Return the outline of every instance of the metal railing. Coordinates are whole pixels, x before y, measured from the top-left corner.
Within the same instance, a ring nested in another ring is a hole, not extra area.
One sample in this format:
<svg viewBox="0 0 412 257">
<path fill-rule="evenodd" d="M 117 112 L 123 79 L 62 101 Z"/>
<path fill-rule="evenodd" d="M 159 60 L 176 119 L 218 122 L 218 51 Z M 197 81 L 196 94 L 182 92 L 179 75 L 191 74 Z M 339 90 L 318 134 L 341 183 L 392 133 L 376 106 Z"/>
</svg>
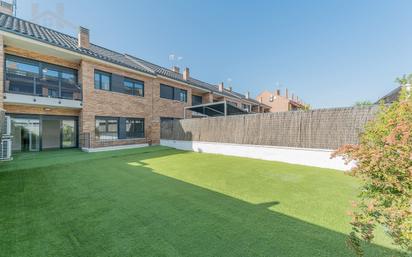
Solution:
<svg viewBox="0 0 412 257">
<path fill-rule="evenodd" d="M 145 137 L 141 138 L 124 138 L 124 139 L 105 137 L 107 138 L 96 138 L 94 134 L 94 133 L 85 132 L 79 134 L 79 147 L 82 148 L 95 148 L 111 146 L 117 146 L 121 145 L 134 144 L 137 142 L 142 143 L 146 143 L 151 144 L 151 140 Z"/>
</svg>

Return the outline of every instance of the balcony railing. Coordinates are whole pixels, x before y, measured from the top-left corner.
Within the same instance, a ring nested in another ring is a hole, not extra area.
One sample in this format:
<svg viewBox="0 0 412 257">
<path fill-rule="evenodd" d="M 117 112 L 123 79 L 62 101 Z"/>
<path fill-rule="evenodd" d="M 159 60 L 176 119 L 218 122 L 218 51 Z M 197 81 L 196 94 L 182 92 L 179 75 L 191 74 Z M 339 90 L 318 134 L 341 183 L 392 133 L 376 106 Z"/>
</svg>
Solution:
<svg viewBox="0 0 412 257">
<path fill-rule="evenodd" d="M 65 99 L 82 101 L 81 86 L 73 81 L 72 80 L 46 77 L 27 76 L 19 74 L 16 72 L 7 72 L 5 82 L 5 93 L 11 93 L 38 96 Z"/>
</svg>

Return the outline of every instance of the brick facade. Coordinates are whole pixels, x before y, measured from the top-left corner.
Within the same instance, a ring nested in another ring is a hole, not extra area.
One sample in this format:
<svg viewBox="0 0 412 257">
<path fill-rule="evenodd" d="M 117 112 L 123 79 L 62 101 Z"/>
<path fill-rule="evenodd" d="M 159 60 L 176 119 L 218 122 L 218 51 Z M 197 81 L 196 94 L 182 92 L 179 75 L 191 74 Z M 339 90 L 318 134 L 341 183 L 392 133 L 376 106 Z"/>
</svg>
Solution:
<svg viewBox="0 0 412 257">
<path fill-rule="evenodd" d="M 7 113 L 20 114 L 73 116 L 79 117 L 79 132 L 82 134 L 89 133 L 91 140 L 91 147 L 97 147 L 145 143 L 160 144 L 160 117 L 184 118 L 184 107 L 191 105 L 191 88 L 179 82 L 160 78 L 156 78 L 128 71 L 111 66 L 88 60 L 82 60 L 77 63 L 58 58 L 9 46 L 3 53 L 3 45 L 0 41 L 0 51 L 1 65 L 4 66 L 4 55 L 5 53 L 58 65 L 78 70 L 79 83 L 82 85 L 82 110 L 75 109 L 55 108 L 30 105 L 4 104 L 4 108 Z M 112 117 L 137 118 L 144 118 L 145 122 L 145 139 L 120 139 L 109 142 L 99 142 L 94 140 L 95 128 L 95 118 L 99 116 Z M 142 81 L 144 82 L 144 97 L 130 95 L 111 91 L 100 90 L 94 88 L 94 73 L 96 69 L 102 71 Z M 160 98 L 160 84 L 165 84 L 170 86 L 187 90 L 187 102 L 185 103 L 175 100 L 171 100 Z M 3 107 L 3 85 L 4 79 L 1 79 L 0 96 L 1 94 L 0 107 Z M 3 68 L 0 72 L 0 77 L 3 77 Z"/>
<path fill-rule="evenodd" d="M 2 35 L 0 41 L 0 63 L 2 67 L 0 71 L 0 108 L 4 106 L 6 113 L 45 115 L 74 116 L 78 117 L 80 135 L 88 135 L 90 147 L 95 147 L 119 145 L 145 143 L 160 144 L 160 117 L 175 118 L 191 118 L 191 112 L 184 114 L 184 108 L 192 105 L 192 88 L 187 83 L 158 76 L 150 75 L 97 60 L 80 56 L 68 60 L 64 58 L 18 48 L 12 45 L 4 47 Z M 70 68 L 78 71 L 78 79 L 82 89 L 82 105 L 80 109 L 59 108 L 47 106 L 40 106 L 33 104 L 4 104 L 3 94 L 4 86 L 4 63 L 5 53 Z M 97 116 L 123 118 L 145 118 L 145 139 L 120 139 L 109 142 L 100 142 L 95 140 L 95 121 Z M 144 96 L 135 96 L 117 92 L 94 89 L 94 70 L 98 70 L 137 80 L 144 81 Z M 175 100 L 164 99 L 160 97 L 160 84 L 187 90 L 187 102 L 182 102 Z M 250 102 L 213 93 L 200 93 L 197 88 L 195 95 L 201 95 L 203 103 L 209 103 L 226 100 L 237 103 L 238 107 L 242 109 L 242 103 L 250 104 Z"/>
<path fill-rule="evenodd" d="M 153 112 L 153 92 L 156 91 L 157 84 L 152 77 L 146 77 L 128 72 L 108 66 L 83 60 L 81 63 L 79 74 L 81 80 L 83 96 L 83 107 L 80 116 L 80 133 L 90 133 L 94 138 L 95 124 L 95 116 L 119 117 L 132 118 L 145 118 L 145 133 L 149 140 L 155 142 L 159 142 L 160 136 L 160 131 L 158 136 L 153 133 L 152 129 L 154 129 L 152 122 L 154 117 Z M 94 88 L 94 71 L 97 69 L 103 71 L 120 75 L 138 80 L 144 81 L 145 89 L 144 97 L 128 95 L 111 91 L 100 90 Z"/>
<path fill-rule="evenodd" d="M 191 106 L 192 104 L 192 91 L 189 87 L 177 82 L 160 78 L 155 80 L 154 94 L 153 96 L 154 116 L 156 119 L 161 117 L 180 118 L 184 118 L 184 107 Z M 163 84 L 177 88 L 187 90 L 187 101 L 186 103 L 175 100 L 172 100 L 160 98 L 160 84 Z"/>
</svg>

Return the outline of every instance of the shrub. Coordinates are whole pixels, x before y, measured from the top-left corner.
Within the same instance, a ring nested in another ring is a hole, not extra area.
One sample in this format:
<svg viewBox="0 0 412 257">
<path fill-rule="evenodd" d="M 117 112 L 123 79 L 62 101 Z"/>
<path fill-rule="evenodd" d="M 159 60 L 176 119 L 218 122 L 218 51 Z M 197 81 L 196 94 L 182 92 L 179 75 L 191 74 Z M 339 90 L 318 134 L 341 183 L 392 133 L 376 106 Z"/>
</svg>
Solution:
<svg viewBox="0 0 412 257">
<path fill-rule="evenodd" d="M 348 173 L 361 179 L 362 183 L 361 191 L 358 202 L 354 203 L 354 207 L 351 216 L 352 231 L 347 241 L 348 245 L 356 252 L 358 256 L 364 256 L 361 247 L 361 239 L 370 243 L 374 236 L 374 231 L 377 225 L 382 225 L 385 231 L 393 240 L 394 244 L 400 246 L 408 252 L 412 252 L 412 195 L 411 191 L 412 185 L 412 98 L 404 88 L 401 93 L 399 101 L 387 106 L 381 104 L 381 110 L 375 119 L 367 124 L 358 145 L 346 145 L 337 150 L 333 156 L 342 156 L 347 163 L 354 161 L 355 167 Z"/>
</svg>

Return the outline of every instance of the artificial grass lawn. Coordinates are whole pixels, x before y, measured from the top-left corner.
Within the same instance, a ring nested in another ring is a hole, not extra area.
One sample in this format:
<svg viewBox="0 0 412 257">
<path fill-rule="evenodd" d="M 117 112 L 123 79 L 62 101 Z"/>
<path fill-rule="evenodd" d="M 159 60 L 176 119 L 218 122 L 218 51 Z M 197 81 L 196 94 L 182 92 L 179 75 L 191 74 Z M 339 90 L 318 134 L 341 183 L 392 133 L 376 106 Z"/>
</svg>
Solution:
<svg viewBox="0 0 412 257">
<path fill-rule="evenodd" d="M 67 150 L 16 155 L 14 162 L 0 163 L 0 256 L 15 257 L 77 256 L 81 257 L 96 256 L 302 256 L 354 256 L 345 246 L 346 234 L 350 229 L 346 212 L 350 207 L 350 200 L 355 199 L 358 184 L 356 180 L 337 171 L 296 165 L 216 155 L 185 152 L 163 147 L 146 148 L 102 153 L 84 153 L 77 150 Z M 397 256 L 397 252 L 387 248 L 387 239 L 379 236 L 377 244 L 367 246 L 366 256 Z"/>
</svg>

